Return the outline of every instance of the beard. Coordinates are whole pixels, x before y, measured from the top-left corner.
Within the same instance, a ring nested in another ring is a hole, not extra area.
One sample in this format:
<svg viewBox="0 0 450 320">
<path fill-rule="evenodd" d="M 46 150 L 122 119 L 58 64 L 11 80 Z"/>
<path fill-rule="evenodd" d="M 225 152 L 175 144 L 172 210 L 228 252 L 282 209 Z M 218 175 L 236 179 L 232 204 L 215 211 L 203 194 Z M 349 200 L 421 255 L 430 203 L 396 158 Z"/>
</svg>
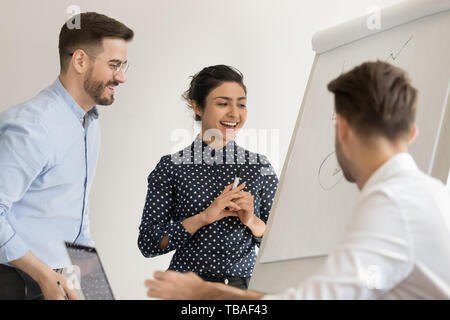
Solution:
<svg viewBox="0 0 450 320">
<path fill-rule="evenodd" d="M 351 163 L 345 156 L 343 152 L 340 144 L 337 137 L 337 132 L 336 134 L 335 143 L 335 147 L 336 155 L 338 163 L 342 170 L 344 176 L 347 181 L 351 182 L 355 182 L 354 176 L 351 174 L 350 169 L 352 167 Z"/>
<path fill-rule="evenodd" d="M 84 88 L 90 97 L 94 100 L 95 104 L 104 106 L 111 105 L 114 101 L 114 94 L 109 97 L 102 97 L 104 91 L 107 86 L 112 85 L 118 85 L 118 83 L 114 81 L 109 81 L 105 83 L 101 81 L 93 79 L 93 67 L 87 73 L 86 77 L 84 81 Z"/>
</svg>

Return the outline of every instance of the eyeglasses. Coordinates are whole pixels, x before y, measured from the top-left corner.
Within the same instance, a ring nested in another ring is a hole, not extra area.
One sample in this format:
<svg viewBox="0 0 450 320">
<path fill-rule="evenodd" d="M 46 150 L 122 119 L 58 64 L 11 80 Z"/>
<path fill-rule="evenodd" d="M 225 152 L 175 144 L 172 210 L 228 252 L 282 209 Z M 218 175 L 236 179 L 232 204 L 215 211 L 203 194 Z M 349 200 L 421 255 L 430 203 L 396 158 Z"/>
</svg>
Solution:
<svg viewBox="0 0 450 320">
<path fill-rule="evenodd" d="M 129 64 L 128 61 L 123 62 L 118 60 L 116 60 L 106 61 L 98 57 L 90 55 L 85 52 L 89 57 L 100 60 L 108 64 L 108 65 L 113 71 L 118 73 L 121 69 L 125 74 L 129 68 Z M 74 53 L 71 53 L 68 55 L 73 56 Z"/>
</svg>

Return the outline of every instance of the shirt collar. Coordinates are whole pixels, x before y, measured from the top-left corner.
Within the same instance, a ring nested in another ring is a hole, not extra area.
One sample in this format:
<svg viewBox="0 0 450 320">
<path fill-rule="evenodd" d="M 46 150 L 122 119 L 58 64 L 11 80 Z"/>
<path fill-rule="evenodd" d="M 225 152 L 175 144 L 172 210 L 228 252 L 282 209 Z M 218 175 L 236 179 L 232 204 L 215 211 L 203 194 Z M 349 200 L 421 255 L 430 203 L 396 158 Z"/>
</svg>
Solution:
<svg viewBox="0 0 450 320">
<path fill-rule="evenodd" d="M 84 110 L 74 99 L 62 84 L 58 77 L 50 88 L 51 90 L 55 91 L 57 95 L 61 97 L 64 101 L 70 108 L 78 120 L 82 121 L 86 114 Z M 97 120 L 98 116 L 98 111 L 95 105 L 89 112 L 86 113 L 91 117 Z"/>
<path fill-rule="evenodd" d="M 361 191 L 361 193 L 367 190 L 371 189 L 371 187 L 383 182 L 387 180 L 391 177 L 395 175 L 400 171 L 412 171 L 419 170 L 412 156 L 408 153 L 399 153 L 392 157 L 376 170 L 370 177 L 365 184 Z"/>
<path fill-rule="evenodd" d="M 87 114 L 91 117 L 95 119 L 98 119 L 99 114 L 98 111 L 97 106 L 94 106 Z"/>
<path fill-rule="evenodd" d="M 205 151 L 211 153 L 215 153 L 224 152 L 225 155 L 226 151 L 227 150 L 231 150 L 235 151 L 236 149 L 236 144 L 234 140 L 233 140 L 229 142 L 223 147 L 219 149 L 215 149 L 211 147 L 207 144 L 200 138 L 200 134 L 199 133 L 196 137 L 195 141 L 193 142 L 192 146 L 197 145 L 200 143 L 202 144 L 202 151 Z"/>
</svg>

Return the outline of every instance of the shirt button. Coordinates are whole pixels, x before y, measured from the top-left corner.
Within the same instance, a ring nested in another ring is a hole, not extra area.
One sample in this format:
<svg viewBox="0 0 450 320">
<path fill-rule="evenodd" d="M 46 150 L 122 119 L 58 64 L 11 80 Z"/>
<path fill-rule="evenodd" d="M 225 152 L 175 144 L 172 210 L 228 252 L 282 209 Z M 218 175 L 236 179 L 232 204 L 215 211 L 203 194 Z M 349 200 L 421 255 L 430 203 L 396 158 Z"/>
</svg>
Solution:
<svg viewBox="0 0 450 320">
<path fill-rule="evenodd" d="M 227 286 L 229 282 L 229 281 L 226 277 L 224 280 L 224 282 Z"/>
</svg>

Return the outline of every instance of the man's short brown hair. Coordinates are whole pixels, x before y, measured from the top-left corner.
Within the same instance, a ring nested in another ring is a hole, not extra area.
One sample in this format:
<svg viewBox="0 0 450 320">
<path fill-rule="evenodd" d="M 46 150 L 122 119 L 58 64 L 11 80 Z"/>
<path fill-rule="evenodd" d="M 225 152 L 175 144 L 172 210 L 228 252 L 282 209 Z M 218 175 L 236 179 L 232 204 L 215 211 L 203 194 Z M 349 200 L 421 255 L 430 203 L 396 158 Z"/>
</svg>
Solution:
<svg viewBox="0 0 450 320">
<path fill-rule="evenodd" d="M 412 129 L 415 119 L 417 92 L 411 85 L 405 73 L 401 69 L 386 62 L 378 61 L 374 62 L 366 62 L 343 74 L 328 84 L 328 90 L 334 93 L 336 113 L 344 117 L 355 131 L 364 137 L 381 136 L 394 140 L 408 136 Z"/>
<path fill-rule="evenodd" d="M 126 41 L 131 41 L 134 36 L 134 32 L 122 23 L 105 15 L 92 12 L 86 12 L 70 18 L 80 22 L 80 28 L 69 28 L 67 21 L 62 27 L 59 36 L 59 49 L 61 72 L 65 73 L 66 71 L 73 52 L 78 49 L 85 49 L 89 47 L 97 47 L 101 48 L 103 38 L 109 37 L 122 39 Z"/>
</svg>

